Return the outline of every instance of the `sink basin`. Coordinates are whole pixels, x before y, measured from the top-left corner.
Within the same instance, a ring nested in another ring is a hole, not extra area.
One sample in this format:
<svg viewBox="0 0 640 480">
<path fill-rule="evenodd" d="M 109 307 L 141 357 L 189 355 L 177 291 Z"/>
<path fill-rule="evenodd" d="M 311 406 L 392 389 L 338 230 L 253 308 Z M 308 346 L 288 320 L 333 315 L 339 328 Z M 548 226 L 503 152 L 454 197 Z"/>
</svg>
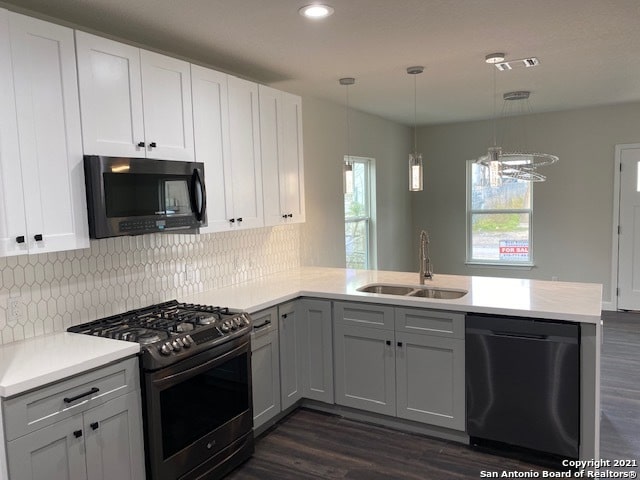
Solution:
<svg viewBox="0 0 640 480">
<path fill-rule="evenodd" d="M 392 295 L 406 295 L 412 292 L 415 288 L 406 286 L 383 284 L 373 284 L 356 289 L 359 291 L 367 293 L 385 294 Z"/>
<path fill-rule="evenodd" d="M 462 297 L 469 292 L 462 290 L 454 290 L 434 288 L 421 288 L 413 291 L 409 293 L 410 296 L 426 298 L 443 299 L 457 299 Z"/>
<path fill-rule="evenodd" d="M 361 292 L 369 293 L 393 295 L 438 299 L 458 299 L 469 293 L 465 290 L 457 290 L 431 287 L 411 286 L 388 284 L 370 284 L 356 289 Z"/>
</svg>

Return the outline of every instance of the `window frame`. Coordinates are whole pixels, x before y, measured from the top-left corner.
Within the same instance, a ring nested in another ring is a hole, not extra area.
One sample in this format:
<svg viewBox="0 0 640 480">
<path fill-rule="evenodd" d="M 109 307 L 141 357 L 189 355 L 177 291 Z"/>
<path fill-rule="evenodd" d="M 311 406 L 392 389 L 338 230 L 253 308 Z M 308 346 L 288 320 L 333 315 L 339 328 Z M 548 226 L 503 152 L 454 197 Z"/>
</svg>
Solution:
<svg viewBox="0 0 640 480">
<path fill-rule="evenodd" d="M 466 257 L 465 264 L 493 267 L 530 269 L 535 266 L 534 259 L 533 230 L 533 198 L 534 182 L 531 182 L 529 208 L 523 209 L 472 209 L 473 191 L 473 185 L 472 170 L 475 160 L 467 160 L 466 173 Z M 481 259 L 473 258 L 473 233 L 472 220 L 474 214 L 528 214 L 529 222 L 528 234 L 529 256 L 529 260 L 525 262 L 517 261 Z"/>
</svg>

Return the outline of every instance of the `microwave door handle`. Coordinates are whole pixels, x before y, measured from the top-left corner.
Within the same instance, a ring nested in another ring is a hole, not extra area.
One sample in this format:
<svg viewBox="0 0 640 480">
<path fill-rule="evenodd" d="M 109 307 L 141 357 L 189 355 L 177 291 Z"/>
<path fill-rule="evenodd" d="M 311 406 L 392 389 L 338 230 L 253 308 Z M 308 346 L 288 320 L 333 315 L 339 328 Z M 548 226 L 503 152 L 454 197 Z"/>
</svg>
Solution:
<svg viewBox="0 0 640 480">
<path fill-rule="evenodd" d="M 199 169 L 193 169 L 191 195 L 192 207 L 196 213 L 196 219 L 201 222 L 204 219 L 206 210 L 206 191 L 203 179 L 202 178 Z M 198 203 L 198 192 L 200 196 L 200 200 Z"/>
</svg>

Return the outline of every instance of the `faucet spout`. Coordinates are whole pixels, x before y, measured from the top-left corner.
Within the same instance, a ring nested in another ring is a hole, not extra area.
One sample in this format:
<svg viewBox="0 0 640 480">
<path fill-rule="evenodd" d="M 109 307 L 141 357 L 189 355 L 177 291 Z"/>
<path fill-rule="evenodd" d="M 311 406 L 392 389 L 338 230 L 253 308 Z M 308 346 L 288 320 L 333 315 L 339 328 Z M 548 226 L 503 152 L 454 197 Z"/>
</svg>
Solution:
<svg viewBox="0 0 640 480">
<path fill-rule="evenodd" d="M 433 268 L 429 256 L 429 250 L 428 246 L 430 242 L 429 236 L 426 231 L 422 230 L 420 234 L 419 257 L 419 278 L 420 284 L 424 284 L 426 279 L 433 280 Z"/>
</svg>

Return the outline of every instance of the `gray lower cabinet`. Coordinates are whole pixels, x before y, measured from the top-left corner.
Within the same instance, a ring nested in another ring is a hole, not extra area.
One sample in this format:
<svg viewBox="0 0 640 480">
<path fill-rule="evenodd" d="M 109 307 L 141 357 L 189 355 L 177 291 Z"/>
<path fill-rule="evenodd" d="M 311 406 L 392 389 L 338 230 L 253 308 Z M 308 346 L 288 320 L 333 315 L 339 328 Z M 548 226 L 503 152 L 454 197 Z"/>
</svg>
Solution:
<svg viewBox="0 0 640 480">
<path fill-rule="evenodd" d="M 334 306 L 334 339 L 336 403 L 342 405 L 461 431 L 465 430 L 464 314 L 415 308 L 406 308 L 346 302 L 336 302 Z"/>
<path fill-rule="evenodd" d="M 278 306 L 278 320 L 280 356 L 281 406 L 283 410 L 287 409 L 303 397 L 303 380 L 301 348 L 302 342 L 302 335 L 297 309 L 300 302 L 294 301 Z"/>
<path fill-rule="evenodd" d="M 251 335 L 252 363 L 252 378 L 253 412 L 254 429 L 258 428 L 278 414 L 281 410 L 280 356 L 278 332 L 278 319 L 277 306 L 254 314 L 252 316 L 254 328 Z"/>
<path fill-rule="evenodd" d="M 303 374 L 303 397 L 327 403 L 334 404 L 333 353 L 332 318 L 332 305 L 330 301 L 304 298 L 298 301 L 298 311 L 296 321 L 300 324 L 301 344 L 301 370 Z"/>
<path fill-rule="evenodd" d="M 396 332 L 396 368 L 397 412 L 398 417 L 462 431 L 465 429 L 465 405 L 464 378 L 465 372 L 464 349 L 464 340 L 460 339 Z"/>
<path fill-rule="evenodd" d="M 395 353 L 393 345 L 394 337 L 394 332 L 390 330 L 349 325 L 345 325 L 337 321 L 334 325 L 335 373 L 335 391 L 337 404 L 383 414 L 396 416 Z"/>
<path fill-rule="evenodd" d="M 144 478 L 144 454 L 141 417 L 141 406 L 137 362 L 135 357 L 7 400 L 3 404 L 3 413 L 7 419 L 12 418 L 6 424 L 8 470 L 11 480 L 104 480 L 116 478 L 120 480 L 138 480 Z"/>
</svg>

